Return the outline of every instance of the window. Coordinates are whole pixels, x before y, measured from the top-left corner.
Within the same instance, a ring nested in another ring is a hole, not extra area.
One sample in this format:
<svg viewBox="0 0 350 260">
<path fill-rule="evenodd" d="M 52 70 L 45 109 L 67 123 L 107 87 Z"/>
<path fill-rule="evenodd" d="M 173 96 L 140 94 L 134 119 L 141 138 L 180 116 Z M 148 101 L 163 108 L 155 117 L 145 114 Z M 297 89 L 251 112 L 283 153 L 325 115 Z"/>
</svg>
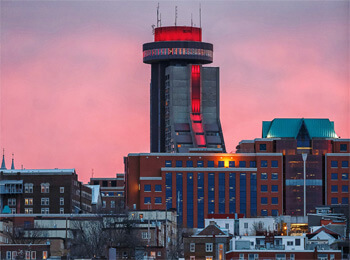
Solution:
<svg viewBox="0 0 350 260">
<path fill-rule="evenodd" d="M 204 244 L 206 245 L 206 252 L 212 252 L 213 250 L 213 243 L 208 243 Z"/>
<path fill-rule="evenodd" d="M 267 173 L 261 173 L 261 180 L 267 180 L 268 178 L 268 177 Z"/>
<path fill-rule="evenodd" d="M 17 251 L 12 251 L 12 259 L 17 259 Z"/>
<path fill-rule="evenodd" d="M 64 205 L 64 198 L 62 196 L 60 199 L 60 204 L 61 206 Z"/>
<path fill-rule="evenodd" d="M 182 167 L 182 161 L 177 160 L 176 163 L 176 167 Z"/>
<path fill-rule="evenodd" d="M 64 187 L 60 187 L 60 193 L 64 193 Z"/>
<path fill-rule="evenodd" d="M 141 233 L 142 239 L 151 239 L 151 233 L 146 232 L 143 232 Z"/>
<path fill-rule="evenodd" d="M 186 167 L 193 167 L 193 161 L 189 161 L 191 160 L 187 161 L 186 162 Z"/>
<path fill-rule="evenodd" d="M 160 185 L 155 185 L 155 192 L 161 192 L 162 190 L 162 186 Z"/>
<path fill-rule="evenodd" d="M 116 201 L 111 201 L 111 208 L 115 208 L 115 204 L 116 206 L 115 202 Z"/>
<path fill-rule="evenodd" d="M 301 240 L 299 239 L 295 239 L 295 244 L 296 246 L 300 246 L 301 244 Z"/>
<path fill-rule="evenodd" d="M 268 211 L 266 209 L 262 209 L 264 210 L 261 210 L 261 216 L 267 216 L 268 215 Z"/>
<path fill-rule="evenodd" d="M 208 161 L 207 164 L 208 166 L 206 167 L 214 167 L 214 161 Z"/>
<path fill-rule="evenodd" d="M 340 151 L 345 152 L 347 151 L 347 144 L 340 144 Z"/>
<path fill-rule="evenodd" d="M 338 204 L 338 198 L 334 197 L 332 197 L 331 200 L 331 204 Z"/>
<path fill-rule="evenodd" d="M 64 208 L 60 208 L 60 214 L 64 214 Z"/>
<path fill-rule="evenodd" d="M 338 186 L 336 185 L 332 185 L 331 188 L 331 192 L 338 192 Z"/>
<path fill-rule="evenodd" d="M 106 201 L 102 201 L 103 204 L 102 205 L 103 208 L 106 208 Z"/>
<path fill-rule="evenodd" d="M 244 254 L 239 254 L 239 259 L 244 259 Z"/>
<path fill-rule="evenodd" d="M 14 198 L 9 198 L 8 201 L 8 206 L 16 206 L 16 199 Z"/>
<path fill-rule="evenodd" d="M 190 256 L 190 260 L 195 260 L 195 256 Z"/>
<path fill-rule="evenodd" d="M 25 214 L 33 214 L 33 208 L 25 208 Z"/>
<path fill-rule="evenodd" d="M 31 183 L 27 183 L 23 185 L 25 186 L 25 193 L 33 193 L 33 184 Z"/>
<path fill-rule="evenodd" d="M 116 187 L 117 185 L 117 181 L 111 181 L 111 187 Z"/>
<path fill-rule="evenodd" d="M 271 215 L 274 216 L 278 216 L 278 210 L 274 209 L 271 210 Z"/>
<path fill-rule="evenodd" d="M 261 163 L 261 167 L 266 168 L 268 165 L 266 160 L 262 160 Z"/>
<path fill-rule="evenodd" d="M 250 161 L 250 167 L 255 168 L 256 166 L 256 161 Z"/>
<path fill-rule="evenodd" d="M 229 166 L 230 168 L 234 168 L 235 166 L 235 161 L 229 161 Z"/>
<path fill-rule="evenodd" d="M 33 205 L 33 198 L 26 198 L 25 201 L 25 205 Z"/>
<path fill-rule="evenodd" d="M 190 252 L 195 252 L 195 243 L 190 243 Z"/>
<path fill-rule="evenodd" d="M 144 204 L 152 203 L 151 202 L 151 197 L 144 197 Z"/>
<path fill-rule="evenodd" d="M 30 259 L 30 251 L 25 251 L 25 259 L 28 260 Z"/>
<path fill-rule="evenodd" d="M 342 204 L 349 204 L 349 202 L 348 197 L 343 197 L 342 200 Z"/>
<path fill-rule="evenodd" d="M 272 185 L 271 187 L 271 191 L 274 192 L 278 192 L 278 185 Z"/>
<path fill-rule="evenodd" d="M 342 180 L 347 180 L 350 178 L 348 176 L 350 175 L 347 173 L 343 173 L 342 176 Z"/>
<path fill-rule="evenodd" d="M 244 161 L 239 161 L 239 167 L 244 168 L 246 167 L 246 162 Z"/>
<path fill-rule="evenodd" d="M 286 255 L 284 254 L 276 254 L 275 259 L 278 260 L 285 260 L 286 259 Z"/>
<path fill-rule="evenodd" d="M 346 194 L 349 190 L 348 191 L 349 186 L 347 185 L 342 185 L 342 192 L 346 192 Z"/>
<path fill-rule="evenodd" d="M 331 161 L 331 167 L 333 168 L 337 168 L 338 166 L 338 161 Z"/>
<path fill-rule="evenodd" d="M 108 181 L 102 181 L 102 187 L 108 187 Z"/>
<path fill-rule="evenodd" d="M 49 185 L 51 184 L 47 183 L 42 183 L 41 186 L 41 193 L 49 193 Z"/>
<path fill-rule="evenodd" d="M 272 197 L 271 200 L 271 204 L 276 205 L 278 204 L 278 197 Z"/>
<path fill-rule="evenodd" d="M 224 161 L 218 161 L 218 167 L 224 167 L 225 165 L 224 166 Z"/>
<path fill-rule="evenodd" d="M 278 173 L 272 173 L 271 175 L 271 179 L 274 180 L 278 180 Z"/>
<path fill-rule="evenodd" d="M 161 251 L 158 251 L 157 254 L 157 256 L 161 256 Z"/>
<path fill-rule="evenodd" d="M 290 254 L 290 260 L 295 260 L 295 254 Z"/>
<path fill-rule="evenodd" d="M 31 251 L 31 259 L 36 259 L 36 251 Z"/>
<path fill-rule="evenodd" d="M 160 197 L 155 197 L 155 204 L 161 204 L 162 202 L 162 198 Z"/>
<path fill-rule="evenodd" d="M 47 259 L 48 255 L 47 251 L 43 251 L 43 257 L 41 258 L 46 259 Z"/>
<path fill-rule="evenodd" d="M 248 223 L 244 223 L 244 228 L 247 229 L 248 227 Z"/>
<path fill-rule="evenodd" d="M 278 166 L 278 161 L 276 160 L 272 160 L 271 163 L 271 167 L 277 168 Z"/>
<path fill-rule="evenodd" d="M 172 167 L 172 161 L 171 160 L 167 160 L 166 162 L 165 160 L 165 167 Z"/>
<path fill-rule="evenodd" d="M 261 192 L 267 192 L 268 188 L 267 189 L 267 185 L 261 185 Z"/>
<path fill-rule="evenodd" d="M 229 223 L 225 223 L 225 229 L 229 229 Z"/>
<path fill-rule="evenodd" d="M 261 197 L 261 204 L 267 204 L 268 200 L 267 197 Z"/>
<path fill-rule="evenodd" d="M 204 165 L 203 161 L 197 161 L 197 167 L 204 167 Z"/>
<path fill-rule="evenodd" d="M 49 214 L 49 208 L 41 208 L 41 214 Z"/>
<path fill-rule="evenodd" d="M 334 260 L 335 259 L 335 255 L 334 254 L 330 254 L 330 260 Z"/>
<path fill-rule="evenodd" d="M 145 186 L 144 184 L 144 191 L 147 192 L 151 192 L 151 185 L 150 184 L 146 184 Z"/>
<path fill-rule="evenodd" d="M 266 144 L 260 144 L 259 146 L 259 150 L 262 151 L 266 151 Z"/>
<path fill-rule="evenodd" d="M 7 251 L 6 254 L 6 259 L 10 259 L 9 260 L 11 259 L 11 251 Z"/>
<path fill-rule="evenodd" d="M 331 173 L 331 180 L 338 180 L 338 173 Z"/>
<path fill-rule="evenodd" d="M 49 205 L 49 198 L 41 198 L 41 205 Z"/>
<path fill-rule="evenodd" d="M 348 168 L 349 164 L 349 162 L 347 161 L 342 161 L 342 168 Z"/>
</svg>

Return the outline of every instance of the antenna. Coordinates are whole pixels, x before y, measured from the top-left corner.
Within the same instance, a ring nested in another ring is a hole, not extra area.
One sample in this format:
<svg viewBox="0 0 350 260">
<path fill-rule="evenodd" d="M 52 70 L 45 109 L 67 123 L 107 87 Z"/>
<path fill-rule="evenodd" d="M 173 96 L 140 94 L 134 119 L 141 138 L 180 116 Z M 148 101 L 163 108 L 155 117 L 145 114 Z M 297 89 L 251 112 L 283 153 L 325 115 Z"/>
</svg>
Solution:
<svg viewBox="0 0 350 260">
<path fill-rule="evenodd" d="M 91 178 L 95 177 L 94 176 L 94 169 L 92 167 L 92 171 Z"/>
<path fill-rule="evenodd" d="M 177 6 L 175 6 L 175 26 L 177 26 Z"/>
<path fill-rule="evenodd" d="M 191 27 L 193 27 L 193 14 L 191 12 Z"/>
<path fill-rule="evenodd" d="M 199 22 L 200 26 L 199 26 L 201 29 L 201 2 L 199 5 Z"/>
<path fill-rule="evenodd" d="M 157 27 L 159 27 L 160 20 L 159 17 L 159 3 L 158 1 L 157 10 Z"/>
<path fill-rule="evenodd" d="M 160 28 L 162 26 L 161 21 L 161 12 L 160 15 Z"/>
</svg>

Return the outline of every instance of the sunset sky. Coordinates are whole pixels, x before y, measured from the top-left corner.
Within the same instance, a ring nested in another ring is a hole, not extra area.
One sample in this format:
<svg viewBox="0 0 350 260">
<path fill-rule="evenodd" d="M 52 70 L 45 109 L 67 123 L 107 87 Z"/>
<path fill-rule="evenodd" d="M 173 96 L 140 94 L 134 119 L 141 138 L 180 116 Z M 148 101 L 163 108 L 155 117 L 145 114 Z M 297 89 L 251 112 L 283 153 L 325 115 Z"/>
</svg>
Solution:
<svg viewBox="0 0 350 260">
<path fill-rule="evenodd" d="M 7 169 L 11 166 L 11 154 L 15 153 L 15 164 L 17 168 L 75 168 L 81 181 L 88 182 L 93 168 L 95 177 L 113 177 L 118 172 L 123 172 L 123 157 L 130 153 L 149 152 L 149 100 L 150 66 L 142 63 L 142 43 L 153 41 L 151 24 L 156 24 L 156 1 L 1 1 L 1 11 L 0 138 L 0 147 L 5 149 Z M 285 117 L 328 118 L 335 122 L 335 132 L 343 138 L 349 138 L 349 97 L 349 1 L 201 1 L 203 40 L 214 44 L 214 63 L 209 66 L 220 66 L 221 119 L 227 151 L 233 151 L 240 140 L 260 138 L 262 121 Z M 159 1 L 163 27 L 174 25 L 174 8 L 178 5 L 178 25 L 190 25 L 192 12 L 194 24 L 199 25 L 198 1 Z"/>
</svg>

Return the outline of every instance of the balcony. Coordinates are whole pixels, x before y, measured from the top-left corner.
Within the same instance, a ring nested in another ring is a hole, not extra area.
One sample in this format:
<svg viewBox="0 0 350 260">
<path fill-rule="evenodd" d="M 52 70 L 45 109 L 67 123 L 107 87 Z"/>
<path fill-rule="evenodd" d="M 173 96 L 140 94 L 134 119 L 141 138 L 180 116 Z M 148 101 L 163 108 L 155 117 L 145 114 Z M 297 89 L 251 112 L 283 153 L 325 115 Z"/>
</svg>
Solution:
<svg viewBox="0 0 350 260">
<path fill-rule="evenodd" d="M 255 245 L 255 249 L 258 250 L 285 250 L 285 246 L 283 245 L 265 244 L 267 245 Z"/>
<path fill-rule="evenodd" d="M 3 180 L 5 181 L 0 181 L 0 194 L 19 194 L 23 193 L 23 180 Z"/>
</svg>

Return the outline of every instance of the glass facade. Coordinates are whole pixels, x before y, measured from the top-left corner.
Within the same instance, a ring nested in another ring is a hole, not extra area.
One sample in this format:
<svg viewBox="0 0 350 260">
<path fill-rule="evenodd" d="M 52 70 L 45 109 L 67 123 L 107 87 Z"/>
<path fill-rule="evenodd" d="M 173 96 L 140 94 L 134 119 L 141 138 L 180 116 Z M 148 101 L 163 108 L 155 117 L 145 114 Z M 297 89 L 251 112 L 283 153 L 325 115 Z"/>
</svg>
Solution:
<svg viewBox="0 0 350 260">
<path fill-rule="evenodd" d="M 240 173 L 240 213 L 246 214 L 246 173 Z"/>
<path fill-rule="evenodd" d="M 225 173 L 219 173 L 219 214 L 224 214 L 225 212 Z"/>
<path fill-rule="evenodd" d="M 209 173 L 208 176 L 208 213 L 211 214 L 215 213 L 215 174 L 213 173 Z"/>
<path fill-rule="evenodd" d="M 193 228 L 193 173 L 187 173 L 187 227 L 192 228 Z"/>
<path fill-rule="evenodd" d="M 172 207 L 172 174 L 170 173 L 166 173 L 165 179 L 166 185 L 166 205 L 167 209 L 173 208 Z"/>
<path fill-rule="evenodd" d="M 235 173 L 230 173 L 229 176 L 229 213 L 236 213 L 236 177 Z"/>
<path fill-rule="evenodd" d="M 256 216 L 257 214 L 257 180 L 256 173 L 251 173 L 250 184 L 250 190 L 251 188 L 250 195 L 250 212 L 251 216 Z"/>
<path fill-rule="evenodd" d="M 183 174 L 181 173 L 176 173 L 176 196 L 177 200 L 176 201 L 178 216 L 178 223 L 182 224 L 183 218 Z"/>
<path fill-rule="evenodd" d="M 198 228 L 204 228 L 204 174 L 202 173 L 198 173 L 197 176 L 197 207 L 198 215 L 197 220 L 198 224 Z"/>
</svg>

